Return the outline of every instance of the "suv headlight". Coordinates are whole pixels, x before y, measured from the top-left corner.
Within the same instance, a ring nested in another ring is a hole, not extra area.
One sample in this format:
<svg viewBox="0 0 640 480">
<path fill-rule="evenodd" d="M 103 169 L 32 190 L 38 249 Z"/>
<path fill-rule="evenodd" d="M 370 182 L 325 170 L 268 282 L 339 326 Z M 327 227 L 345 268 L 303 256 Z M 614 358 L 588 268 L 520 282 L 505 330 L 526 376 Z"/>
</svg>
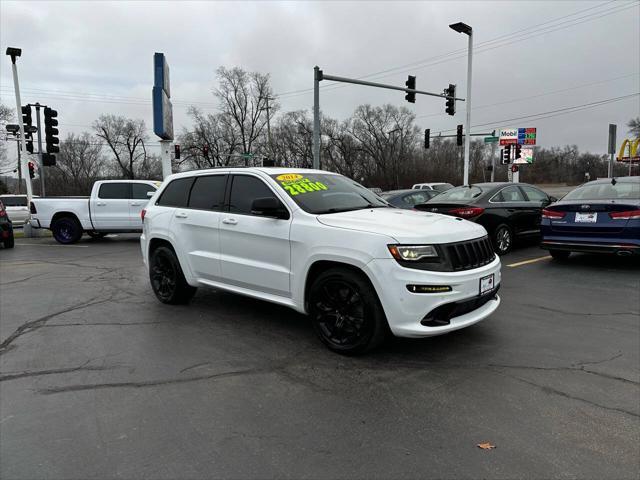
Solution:
<svg viewBox="0 0 640 480">
<path fill-rule="evenodd" d="M 435 247 L 431 245 L 399 245 L 393 244 L 387 246 L 391 254 L 396 260 L 401 262 L 406 261 L 412 262 L 421 260 L 426 261 L 438 259 L 438 253 Z"/>
</svg>

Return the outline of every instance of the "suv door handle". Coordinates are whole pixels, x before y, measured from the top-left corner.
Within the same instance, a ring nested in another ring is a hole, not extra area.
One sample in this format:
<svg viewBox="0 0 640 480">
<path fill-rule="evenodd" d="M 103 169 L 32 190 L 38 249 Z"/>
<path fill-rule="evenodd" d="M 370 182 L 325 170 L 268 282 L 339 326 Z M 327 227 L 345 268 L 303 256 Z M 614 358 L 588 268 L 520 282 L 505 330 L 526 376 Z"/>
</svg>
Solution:
<svg viewBox="0 0 640 480">
<path fill-rule="evenodd" d="M 106 202 L 96 202 L 96 205 L 99 206 L 106 206 Z"/>
<path fill-rule="evenodd" d="M 133 206 L 138 206 L 142 204 L 139 202 L 131 202 L 130 205 Z"/>
<path fill-rule="evenodd" d="M 175 214 L 176 219 L 177 218 L 186 218 L 188 217 L 187 213 L 183 212 L 179 212 Z"/>
<path fill-rule="evenodd" d="M 226 218 L 222 220 L 222 223 L 231 225 L 235 225 L 238 223 L 236 219 L 234 218 Z"/>
</svg>

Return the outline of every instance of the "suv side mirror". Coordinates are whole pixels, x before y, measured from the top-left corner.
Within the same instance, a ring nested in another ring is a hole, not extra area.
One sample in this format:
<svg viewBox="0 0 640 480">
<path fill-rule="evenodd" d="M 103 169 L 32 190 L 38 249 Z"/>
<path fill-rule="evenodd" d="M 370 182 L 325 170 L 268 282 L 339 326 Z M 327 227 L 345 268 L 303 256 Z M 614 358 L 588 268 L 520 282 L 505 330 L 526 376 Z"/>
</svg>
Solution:
<svg viewBox="0 0 640 480">
<path fill-rule="evenodd" d="M 272 197 L 255 198 L 252 203 L 251 212 L 254 215 L 278 218 L 279 219 L 288 219 L 289 215 L 286 209 L 276 197 Z"/>
</svg>

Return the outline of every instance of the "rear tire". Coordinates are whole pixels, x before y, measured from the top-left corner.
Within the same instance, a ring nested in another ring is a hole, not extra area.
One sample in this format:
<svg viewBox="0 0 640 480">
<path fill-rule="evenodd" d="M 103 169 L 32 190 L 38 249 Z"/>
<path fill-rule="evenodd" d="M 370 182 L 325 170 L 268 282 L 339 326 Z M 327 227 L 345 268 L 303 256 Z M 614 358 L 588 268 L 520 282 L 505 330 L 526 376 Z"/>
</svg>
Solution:
<svg viewBox="0 0 640 480">
<path fill-rule="evenodd" d="M 384 312 L 374 288 L 366 278 L 346 268 L 332 268 L 318 275 L 309 289 L 309 312 L 314 329 L 322 342 L 334 352 L 347 355 L 356 355 L 372 350 L 383 343 L 389 332 L 389 328 Z"/>
<path fill-rule="evenodd" d="M 511 251 L 513 246 L 513 231 L 509 226 L 505 224 L 500 224 L 494 231 L 492 237 L 493 246 L 496 253 L 501 256 L 505 255 Z"/>
<path fill-rule="evenodd" d="M 55 240 L 62 244 L 70 244 L 77 243 L 82 236 L 83 231 L 80 222 L 74 217 L 68 216 L 56 219 L 52 225 L 51 228 Z"/>
<path fill-rule="evenodd" d="M 560 250 L 550 250 L 549 253 L 552 258 L 557 261 L 566 261 L 569 257 L 571 253 L 570 251 Z"/>
<path fill-rule="evenodd" d="M 169 304 L 185 304 L 189 302 L 197 291 L 197 288 L 191 286 L 187 283 L 175 252 L 171 248 L 164 246 L 160 246 L 151 252 L 149 262 L 149 275 L 152 288 L 156 296 L 161 302 Z"/>
<path fill-rule="evenodd" d="M 15 241 L 13 235 L 11 235 L 11 236 L 4 240 L 3 242 L 4 248 L 10 249 L 8 248 L 14 248 Z"/>
</svg>

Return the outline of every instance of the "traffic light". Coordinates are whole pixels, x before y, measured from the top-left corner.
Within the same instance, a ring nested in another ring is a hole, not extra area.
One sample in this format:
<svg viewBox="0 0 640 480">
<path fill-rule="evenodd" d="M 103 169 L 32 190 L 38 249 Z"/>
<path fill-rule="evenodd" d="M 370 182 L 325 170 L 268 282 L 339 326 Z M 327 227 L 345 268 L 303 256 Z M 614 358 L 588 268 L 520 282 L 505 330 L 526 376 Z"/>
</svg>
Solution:
<svg viewBox="0 0 640 480">
<path fill-rule="evenodd" d="M 43 153 L 42 156 L 42 160 L 43 166 L 55 166 L 56 164 L 56 156 L 52 154 L 47 153 Z"/>
<path fill-rule="evenodd" d="M 456 139 L 456 143 L 458 146 L 462 146 L 463 144 L 463 125 L 459 124 L 461 125 L 457 125 Z"/>
<path fill-rule="evenodd" d="M 22 113 L 23 124 L 25 132 L 27 131 L 28 127 L 32 127 L 32 121 L 31 106 L 27 105 L 28 106 L 23 106 L 21 107 Z"/>
<path fill-rule="evenodd" d="M 29 175 L 32 180 L 35 176 L 35 165 L 33 162 L 29 161 L 28 163 Z"/>
<path fill-rule="evenodd" d="M 47 153 L 59 153 L 59 139 L 57 136 L 59 132 L 58 128 L 54 128 L 58 126 L 57 114 L 58 115 L 57 111 L 45 106 L 44 111 L 45 137 L 46 149 Z"/>
<path fill-rule="evenodd" d="M 448 96 L 446 97 L 452 97 L 446 99 L 446 106 L 445 111 L 447 114 L 452 116 L 455 115 L 455 100 L 454 98 L 456 94 L 456 85 L 450 84 L 449 83 L 449 87 L 443 92 Z"/>
<path fill-rule="evenodd" d="M 406 87 L 409 89 L 415 90 L 416 86 L 416 77 L 409 74 L 408 79 L 405 83 Z M 415 103 L 416 96 L 414 92 L 408 92 L 405 96 L 405 100 L 406 100 L 411 103 Z"/>
<path fill-rule="evenodd" d="M 25 139 L 26 149 L 28 153 L 33 154 L 34 151 L 33 140 L 32 134 L 28 133 L 25 134 Z"/>
<path fill-rule="evenodd" d="M 173 157 L 177 160 L 180 159 L 180 145 L 176 145 L 178 144 L 174 145 L 174 150 L 175 156 Z"/>
<path fill-rule="evenodd" d="M 505 165 L 510 163 L 511 155 L 511 145 L 509 144 L 505 145 L 501 152 L 501 164 Z"/>
<path fill-rule="evenodd" d="M 515 147 L 515 159 L 520 159 L 521 157 L 521 151 L 522 147 L 520 144 L 516 144 Z"/>
<path fill-rule="evenodd" d="M 425 129 L 424 148 L 427 149 L 429 148 L 430 144 L 430 129 Z"/>
</svg>

